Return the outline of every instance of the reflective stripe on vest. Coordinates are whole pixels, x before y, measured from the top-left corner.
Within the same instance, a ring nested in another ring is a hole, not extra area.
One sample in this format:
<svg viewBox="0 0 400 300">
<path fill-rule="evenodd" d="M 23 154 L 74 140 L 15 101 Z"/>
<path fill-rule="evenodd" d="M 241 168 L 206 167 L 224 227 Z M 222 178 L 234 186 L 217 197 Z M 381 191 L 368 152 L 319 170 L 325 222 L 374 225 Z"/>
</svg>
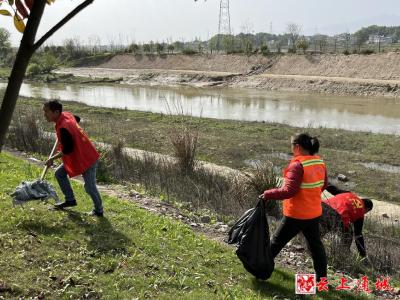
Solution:
<svg viewBox="0 0 400 300">
<path fill-rule="evenodd" d="M 304 166 L 303 167 L 315 165 L 320 164 L 324 164 L 323 160 L 319 159 L 309 159 L 311 160 L 307 160 L 300 163 Z"/>
<path fill-rule="evenodd" d="M 302 182 L 300 188 L 305 189 L 310 189 L 319 187 L 323 187 L 325 181 L 324 179 L 319 181 L 304 183 L 306 182 Z M 305 160 L 301 162 L 303 168 L 317 165 L 324 165 L 324 163 L 322 159 L 308 159 L 310 160 Z"/>
<path fill-rule="evenodd" d="M 319 187 L 323 187 L 325 180 L 320 180 L 322 181 L 318 181 L 313 183 L 302 183 L 300 186 L 300 188 L 305 189 L 309 189 Z"/>
</svg>

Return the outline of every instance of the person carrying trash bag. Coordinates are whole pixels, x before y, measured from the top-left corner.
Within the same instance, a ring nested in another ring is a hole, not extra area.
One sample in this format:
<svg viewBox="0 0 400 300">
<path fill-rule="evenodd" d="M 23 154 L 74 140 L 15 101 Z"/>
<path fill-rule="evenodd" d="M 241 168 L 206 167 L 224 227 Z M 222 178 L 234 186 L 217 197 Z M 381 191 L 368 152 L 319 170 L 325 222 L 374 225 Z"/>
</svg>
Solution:
<svg viewBox="0 0 400 300">
<path fill-rule="evenodd" d="M 68 176 L 71 178 L 82 174 L 85 184 L 85 190 L 90 196 L 94 204 L 94 209 L 87 214 L 100 217 L 103 217 L 103 207 L 101 197 L 96 185 L 96 171 L 99 158 L 99 154 L 90 140 L 78 123 L 80 119 L 69 112 L 63 112 L 62 104 L 56 100 L 45 102 L 43 108 L 45 118 L 49 122 L 54 122 L 57 137 L 59 142 L 58 147 L 58 152 L 45 162 L 48 167 L 52 166 L 55 159 L 61 158 L 63 162 L 55 171 L 55 176 L 65 197 L 65 201 L 55 205 L 55 208 L 62 209 L 69 207 L 76 206 L 77 204 Z"/>
<path fill-rule="evenodd" d="M 300 133 L 291 138 L 291 149 L 293 153 L 293 157 L 288 166 L 283 172 L 284 180 L 284 185 L 280 188 L 266 190 L 260 197 L 266 201 L 277 200 L 283 200 L 283 217 L 279 226 L 274 234 L 270 244 L 272 256 L 275 258 L 287 243 L 300 232 L 302 232 L 307 242 L 307 246 L 311 253 L 317 281 L 327 277 L 327 261 L 325 249 L 320 237 L 319 221 L 322 213 L 321 194 L 328 182 L 325 164 L 319 156 L 315 155 L 319 149 L 319 142 L 316 137 L 312 137 L 306 133 Z"/>
<path fill-rule="evenodd" d="M 270 277 L 274 269 L 274 263 L 269 244 L 269 228 L 265 208 L 265 202 L 263 199 L 259 199 L 257 206 L 245 212 L 232 227 L 229 232 L 227 243 L 230 244 L 237 244 L 237 248 L 236 253 L 246 270 L 258 279 L 266 280 Z"/>
<path fill-rule="evenodd" d="M 351 243 L 352 245 L 353 235 L 358 252 L 362 259 L 367 257 L 366 249 L 362 232 L 365 214 L 372 210 L 373 204 L 371 200 L 367 198 L 361 198 L 349 191 L 339 189 L 335 186 L 330 184 L 326 187 L 326 191 L 333 195 L 333 197 L 323 200 L 323 214 L 321 218 L 321 232 L 323 236 L 328 232 L 333 231 L 338 233 L 340 246 L 346 251 L 350 251 Z"/>
</svg>

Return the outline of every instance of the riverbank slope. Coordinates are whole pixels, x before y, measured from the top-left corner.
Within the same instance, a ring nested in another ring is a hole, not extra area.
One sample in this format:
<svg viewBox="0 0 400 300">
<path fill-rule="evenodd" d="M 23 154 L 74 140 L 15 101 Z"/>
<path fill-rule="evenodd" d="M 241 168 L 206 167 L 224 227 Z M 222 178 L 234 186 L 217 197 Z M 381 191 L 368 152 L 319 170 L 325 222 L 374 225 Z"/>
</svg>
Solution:
<svg viewBox="0 0 400 300">
<path fill-rule="evenodd" d="M 78 68 L 61 69 L 59 73 L 69 73 L 79 76 L 85 76 L 95 78 L 120 78 L 123 82 L 131 84 L 149 84 L 172 85 L 183 84 L 197 86 L 214 86 L 247 87 L 258 88 L 270 90 L 297 91 L 303 91 L 342 95 L 375 96 L 398 97 L 400 93 L 400 53 L 391 52 L 382 54 L 358 55 L 327 54 L 323 55 L 303 55 L 299 54 L 266 56 L 258 55 L 247 56 L 243 55 L 182 55 L 178 54 L 168 55 L 133 55 L 127 54 L 114 56 L 107 61 L 94 67 L 87 67 L 83 64 Z"/>
</svg>

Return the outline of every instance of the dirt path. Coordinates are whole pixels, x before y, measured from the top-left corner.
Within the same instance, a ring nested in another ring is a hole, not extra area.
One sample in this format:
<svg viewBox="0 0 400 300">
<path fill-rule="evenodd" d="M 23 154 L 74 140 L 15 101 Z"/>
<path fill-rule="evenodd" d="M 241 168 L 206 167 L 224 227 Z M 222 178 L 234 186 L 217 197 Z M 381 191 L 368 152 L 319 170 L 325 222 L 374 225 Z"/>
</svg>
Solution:
<svg viewBox="0 0 400 300">
<path fill-rule="evenodd" d="M 207 71 L 189 70 L 181 70 L 171 69 L 167 70 L 163 69 L 123 69 L 101 68 L 64 68 L 56 71 L 56 73 L 61 74 L 73 74 L 74 76 L 100 78 L 110 78 L 114 79 L 121 78 L 125 81 L 129 81 L 128 78 L 136 76 L 143 73 L 164 74 L 185 75 L 183 74 L 196 75 L 203 75 L 211 77 L 216 76 L 234 76 L 245 75 L 245 74 L 226 72 Z M 246 75 L 256 78 L 287 79 L 286 80 L 317 81 L 327 81 L 347 83 L 353 83 L 377 85 L 400 85 L 400 80 L 373 79 L 361 78 L 326 76 L 298 75 L 272 74 L 262 73 L 264 74 L 252 75 Z"/>
<path fill-rule="evenodd" d="M 300 75 L 290 75 L 268 74 L 256 75 L 256 76 L 269 78 L 286 79 L 304 80 L 311 81 L 316 81 L 314 80 L 322 81 L 326 80 L 327 81 L 339 82 L 348 83 L 355 83 L 364 84 L 379 85 L 383 84 L 390 85 L 400 85 L 400 80 L 393 80 L 375 79 L 357 78 L 345 77 L 323 76 Z"/>
</svg>

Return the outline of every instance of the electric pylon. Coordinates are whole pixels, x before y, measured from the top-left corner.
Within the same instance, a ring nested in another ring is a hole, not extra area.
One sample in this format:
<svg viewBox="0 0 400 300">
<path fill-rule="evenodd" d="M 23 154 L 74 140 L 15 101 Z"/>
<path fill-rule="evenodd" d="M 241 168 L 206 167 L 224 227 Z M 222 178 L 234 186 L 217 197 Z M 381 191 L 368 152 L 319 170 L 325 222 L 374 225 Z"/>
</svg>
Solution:
<svg viewBox="0 0 400 300">
<path fill-rule="evenodd" d="M 230 15 L 229 0 L 221 0 L 220 2 L 219 23 L 218 34 L 217 45 L 217 49 L 220 50 L 221 35 L 231 35 Z"/>
</svg>

